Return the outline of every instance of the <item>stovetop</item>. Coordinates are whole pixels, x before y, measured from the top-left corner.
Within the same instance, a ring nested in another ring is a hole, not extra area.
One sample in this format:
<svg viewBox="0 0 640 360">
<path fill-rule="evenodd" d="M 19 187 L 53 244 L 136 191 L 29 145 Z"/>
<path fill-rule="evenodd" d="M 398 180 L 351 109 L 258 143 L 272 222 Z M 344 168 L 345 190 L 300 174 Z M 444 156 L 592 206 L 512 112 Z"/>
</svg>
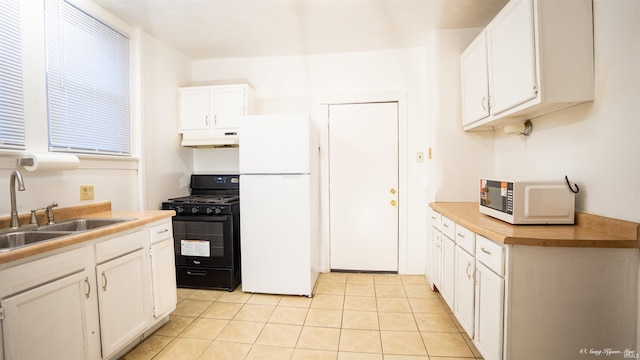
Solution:
<svg viewBox="0 0 640 360">
<path fill-rule="evenodd" d="M 235 195 L 217 195 L 213 194 L 211 195 L 192 195 L 183 197 L 168 199 L 169 202 L 184 204 L 191 204 L 195 205 L 200 204 L 206 205 L 213 204 L 228 204 L 233 203 L 239 201 L 239 196 Z"/>
<path fill-rule="evenodd" d="M 162 203 L 162 210 L 175 210 L 177 215 L 207 215 L 234 214 L 238 212 L 239 204 L 239 175 L 217 175 L 195 174 L 191 176 L 191 195 L 182 197 L 171 198 Z"/>
</svg>

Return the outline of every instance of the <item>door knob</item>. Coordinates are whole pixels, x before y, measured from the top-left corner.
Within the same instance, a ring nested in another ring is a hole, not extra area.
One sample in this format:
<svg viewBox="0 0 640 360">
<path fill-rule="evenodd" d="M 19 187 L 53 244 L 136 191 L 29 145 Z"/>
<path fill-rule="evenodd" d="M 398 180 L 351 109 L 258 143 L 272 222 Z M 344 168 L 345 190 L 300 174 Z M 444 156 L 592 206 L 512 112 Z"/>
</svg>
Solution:
<svg viewBox="0 0 640 360">
<path fill-rule="evenodd" d="M 390 189 L 390 193 L 393 194 L 397 193 L 396 192 L 396 190 L 397 189 L 394 188 Z"/>
<path fill-rule="evenodd" d="M 391 200 L 390 202 L 391 206 L 396 206 L 397 204 L 396 200 Z"/>
</svg>

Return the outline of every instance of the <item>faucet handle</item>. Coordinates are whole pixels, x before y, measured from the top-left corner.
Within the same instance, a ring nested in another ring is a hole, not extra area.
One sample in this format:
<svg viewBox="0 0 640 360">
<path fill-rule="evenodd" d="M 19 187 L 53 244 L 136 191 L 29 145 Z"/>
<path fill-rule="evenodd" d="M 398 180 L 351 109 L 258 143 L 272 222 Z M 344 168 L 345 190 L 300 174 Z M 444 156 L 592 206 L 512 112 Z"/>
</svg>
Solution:
<svg viewBox="0 0 640 360">
<path fill-rule="evenodd" d="M 40 225 L 38 221 L 38 219 L 36 213 L 38 211 L 46 209 L 44 208 L 38 208 L 40 209 L 30 210 L 31 213 L 30 224 L 34 224 L 38 226 Z"/>
</svg>

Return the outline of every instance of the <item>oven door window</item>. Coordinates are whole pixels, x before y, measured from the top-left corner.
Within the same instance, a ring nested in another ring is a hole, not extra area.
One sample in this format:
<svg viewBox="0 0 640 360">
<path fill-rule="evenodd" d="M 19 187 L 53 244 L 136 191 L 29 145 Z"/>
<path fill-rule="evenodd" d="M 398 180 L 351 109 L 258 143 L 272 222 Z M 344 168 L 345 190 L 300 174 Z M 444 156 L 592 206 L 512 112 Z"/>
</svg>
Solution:
<svg viewBox="0 0 640 360">
<path fill-rule="evenodd" d="M 217 216 L 215 217 L 194 217 L 174 219 L 173 224 L 175 244 L 176 262 L 177 265 L 192 265 L 220 267 L 230 266 L 232 259 L 232 222 L 230 216 Z"/>
</svg>

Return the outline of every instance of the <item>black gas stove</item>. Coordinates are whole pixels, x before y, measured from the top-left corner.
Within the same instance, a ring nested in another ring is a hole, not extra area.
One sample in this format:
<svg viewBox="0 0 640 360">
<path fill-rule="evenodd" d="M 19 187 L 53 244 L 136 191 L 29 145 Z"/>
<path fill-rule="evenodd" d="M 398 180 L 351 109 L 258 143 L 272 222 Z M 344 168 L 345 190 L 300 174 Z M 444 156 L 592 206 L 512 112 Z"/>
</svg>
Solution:
<svg viewBox="0 0 640 360">
<path fill-rule="evenodd" d="M 240 226 L 239 175 L 213 175 L 193 174 L 191 178 L 191 196 L 172 198 L 162 203 L 162 209 L 176 211 L 173 221 L 175 248 L 177 283 L 178 287 L 234 290 L 240 282 Z"/>
</svg>

